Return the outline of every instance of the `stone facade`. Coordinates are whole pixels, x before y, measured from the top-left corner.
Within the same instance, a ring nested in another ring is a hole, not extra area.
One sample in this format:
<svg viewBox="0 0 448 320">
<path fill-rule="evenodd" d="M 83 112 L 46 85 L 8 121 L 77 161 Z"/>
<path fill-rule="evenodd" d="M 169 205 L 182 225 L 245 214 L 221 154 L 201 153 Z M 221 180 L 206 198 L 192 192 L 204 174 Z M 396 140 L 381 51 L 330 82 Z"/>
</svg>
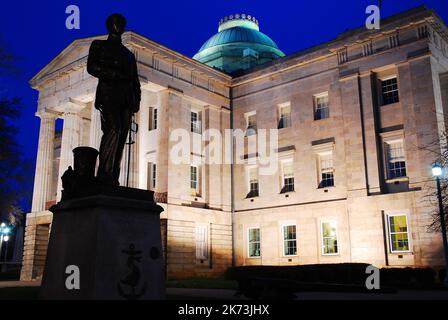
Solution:
<svg viewBox="0 0 448 320">
<path fill-rule="evenodd" d="M 426 230 L 434 208 L 426 196 L 434 184 L 430 169 L 435 157 L 425 147 L 444 148 L 445 115 L 448 105 L 448 29 L 436 14 L 423 7 L 383 20 L 381 31 L 356 30 L 342 34 L 335 40 L 311 49 L 287 56 L 232 77 L 171 50 L 132 32 L 124 33 L 123 42 L 136 54 L 142 88 L 141 108 L 136 117 L 139 127 L 133 147 L 130 168 L 130 186 L 154 190 L 165 211 L 161 214 L 168 277 L 221 276 L 230 265 L 276 265 L 349 262 L 366 262 L 381 266 L 442 266 L 441 235 Z M 32 211 L 27 217 L 22 279 L 36 279 L 42 274 L 42 257 L 45 253 L 45 230 L 49 230 L 51 215 L 45 204 L 60 200 L 60 175 L 71 163 L 71 149 L 81 145 L 97 146 L 101 134 L 97 111 L 92 108 L 96 82 L 86 71 L 87 52 L 91 41 L 105 37 L 94 37 L 75 41 L 33 78 L 30 83 L 39 93 L 37 114 L 41 120 Z M 206 164 L 202 160 L 210 156 L 201 138 L 206 129 L 215 129 L 223 135 L 230 128 L 246 130 L 250 116 L 255 116 L 257 129 L 278 129 L 278 169 L 275 174 L 251 176 L 253 155 L 244 150 L 245 163 L 225 164 Z M 191 164 L 176 164 L 171 153 L 177 143 L 169 136 L 180 127 L 189 133 L 193 145 L 191 156 L 197 171 L 196 187 L 192 188 Z M 58 117 L 64 120 L 58 171 L 50 168 L 54 157 L 54 122 Z M 285 170 L 292 170 L 293 188 L 285 191 Z M 200 130 L 192 130 L 192 111 L 198 115 Z M 288 121 L 278 126 L 285 105 L 289 110 Z M 248 196 L 256 180 L 258 196 Z M 122 172 L 129 166 L 124 155 Z M 123 173 L 120 183 L 127 181 Z"/>
</svg>

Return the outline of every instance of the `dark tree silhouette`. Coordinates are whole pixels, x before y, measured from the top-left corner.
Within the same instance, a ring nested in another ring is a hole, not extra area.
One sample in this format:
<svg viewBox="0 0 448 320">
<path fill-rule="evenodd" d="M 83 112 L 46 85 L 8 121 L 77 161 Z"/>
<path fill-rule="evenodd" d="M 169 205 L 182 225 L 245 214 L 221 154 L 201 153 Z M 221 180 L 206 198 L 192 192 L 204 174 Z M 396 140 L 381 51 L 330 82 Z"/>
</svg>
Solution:
<svg viewBox="0 0 448 320">
<path fill-rule="evenodd" d="M 426 152 L 430 153 L 434 159 L 434 163 L 438 163 L 442 167 L 443 173 L 440 178 L 440 182 L 445 221 L 446 221 L 446 227 L 448 228 L 448 157 L 448 148 L 444 149 L 440 147 L 445 141 L 448 141 L 448 130 L 440 135 L 440 137 L 436 137 L 432 143 L 420 148 Z M 426 199 L 434 209 L 430 225 L 427 226 L 430 231 L 439 232 L 441 231 L 441 222 L 438 204 L 438 196 L 434 177 L 434 181 L 428 182 Z M 448 119 L 446 119 L 444 123 L 448 124 Z"/>
<path fill-rule="evenodd" d="M 29 192 L 25 186 L 26 180 L 31 178 L 25 174 L 29 171 L 29 161 L 26 161 L 21 155 L 21 148 L 18 143 L 16 138 L 18 131 L 17 125 L 14 123 L 20 115 L 20 99 L 16 97 L 10 97 L 5 86 L 8 82 L 8 78 L 16 74 L 15 60 L 13 56 L 5 50 L 5 46 L 0 43 L 0 217 L 1 221 L 7 221 L 12 224 L 17 225 L 21 223 L 23 215 L 23 210 L 21 207 L 25 198 L 29 198 Z"/>
</svg>

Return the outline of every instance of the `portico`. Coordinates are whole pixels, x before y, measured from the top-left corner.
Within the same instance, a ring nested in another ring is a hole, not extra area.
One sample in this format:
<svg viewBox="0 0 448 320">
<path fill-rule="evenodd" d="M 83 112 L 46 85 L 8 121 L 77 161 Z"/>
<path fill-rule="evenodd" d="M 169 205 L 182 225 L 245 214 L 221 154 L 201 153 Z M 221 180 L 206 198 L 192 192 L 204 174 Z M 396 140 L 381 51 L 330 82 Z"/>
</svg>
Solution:
<svg viewBox="0 0 448 320">
<path fill-rule="evenodd" d="M 189 131 L 189 114 L 192 104 L 201 111 L 207 106 L 214 105 L 217 110 L 215 123 L 221 124 L 221 117 L 225 114 L 225 121 L 229 123 L 228 103 L 228 85 L 230 77 L 172 51 L 158 44 L 131 32 L 123 34 L 123 43 L 135 53 L 138 61 L 139 75 L 142 88 L 142 98 L 140 112 L 136 114 L 135 120 L 138 125 L 138 132 L 134 135 L 129 164 L 127 145 L 123 157 L 119 184 L 126 185 L 126 177 L 129 165 L 129 186 L 147 189 L 152 174 L 148 169 L 151 163 L 156 165 L 157 176 L 152 187 L 156 193 L 156 197 L 165 210 L 162 217 L 176 225 L 176 219 L 194 221 L 187 213 L 180 217 L 172 212 L 177 210 L 176 206 L 196 202 L 186 191 L 187 196 L 174 180 L 170 184 L 170 177 L 177 175 L 184 171 L 181 165 L 170 164 L 168 149 L 170 145 L 169 136 L 170 128 L 182 126 Z M 94 96 L 97 80 L 86 73 L 86 58 L 90 42 L 101 37 L 95 37 L 75 41 L 30 81 L 34 89 L 39 90 L 39 102 L 37 114 L 41 120 L 32 211 L 27 217 L 26 236 L 24 252 L 24 262 L 21 276 L 23 280 L 39 278 L 44 264 L 45 252 L 37 260 L 39 246 L 45 247 L 48 237 L 40 226 L 44 225 L 49 230 L 52 214 L 47 210 L 51 205 L 60 200 L 62 187 L 60 178 L 67 168 L 73 164 L 72 150 L 79 146 L 90 146 L 98 149 L 102 133 L 99 111 L 94 108 Z M 55 125 L 57 119 L 63 119 L 62 139 L 58 172 L 53 172 Z M 220 212 L 217 217 L 210 218 L 209 224 L 217 222 L 230 230 L 230 213 Z M 220 200 L 216 205 L 220 211 L 223 206 L 229 208 L 229 197 L 224 201 L 219 187 L 218 195 L 211 196 Z M 157 109 L 157 129 L 152 128 L 153 115 L 150 111 Z M 208 179 L 213 179 L 221 185 L 221 176 L 207 174 Z M 198 201 L 204 203 L 206 198 L 210 197 L 207 190 Z M 58 177 L 56 187 L 53 182 L 55 173 Z M 231 259 L 230 254 L 224 264 L 228 265 Z M 229 235 L 228 242 L 232 243 Z M 186 182 L 190 178 L 185 176 Z"/>
</svg>

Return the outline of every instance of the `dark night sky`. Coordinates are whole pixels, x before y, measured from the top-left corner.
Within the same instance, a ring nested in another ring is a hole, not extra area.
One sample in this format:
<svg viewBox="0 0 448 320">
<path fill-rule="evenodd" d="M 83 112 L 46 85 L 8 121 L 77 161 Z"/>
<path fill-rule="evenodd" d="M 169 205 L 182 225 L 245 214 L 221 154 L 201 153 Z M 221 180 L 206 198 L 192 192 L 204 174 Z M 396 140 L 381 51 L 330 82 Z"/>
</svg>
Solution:
<svg viewBox="0 0 448 320">
<path fill-rule="evenodd" d="M 2 2 L 0 9 L 0 38 L 10 52 L 16 55 L 21 73 L 16 77 L 7 81 L 7 95 L 22 97 L 23 113 L 17 124 L 20 128 L 19 141 L 23 147 L 24 155 L 35 160 L 37 147 L 39 120 L 34 116 L 37 106 L 37 92 L 30 88 L 27 81 L 75 39 L 106 33 L 104 21 L 109 14 L 115 12 L 123 13 L 128 18 L 128 28 L 187 56 L 193 56 L 205 41 L 217 31 L 218 20 L 227 15 L 237 13 L 246 13 L 257 17 L 260 22 L 260 30 L 270 36 L 284 52 L 288 54 L 334 38 L 340 32 L 363 25 L 366 18 L 365 9 L 369 4 L 377 4 L 377 0 L 352 0 L 346 1 L 324 0 L 317 1 L 291 0 L 270 1 L 264 0 L 198 0 L 194 1 L 180 0 L 163 1 L 109 0 L 72 1 L 54 0 L 25 1 L 11 0 Z M 433 0 L 429 1 L 415 0 L 383 0 L 382 16 L 388 16 L 424 4 L 433 9 L 447 22 L 448 18 L 448 0 Z M 72 4 L 78 5 L 81 12 L 81 30 L 69 30 L 65 28 L 65 8 Z"/>
</svg>

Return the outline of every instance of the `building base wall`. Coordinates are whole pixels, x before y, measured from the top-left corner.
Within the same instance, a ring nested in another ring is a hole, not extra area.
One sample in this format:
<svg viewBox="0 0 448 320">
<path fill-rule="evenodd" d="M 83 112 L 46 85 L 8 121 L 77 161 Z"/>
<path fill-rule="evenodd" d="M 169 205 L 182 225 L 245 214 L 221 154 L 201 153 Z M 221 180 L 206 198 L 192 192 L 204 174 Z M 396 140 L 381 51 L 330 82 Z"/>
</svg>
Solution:
<svg viewBox="0 0 448 320">
<path fill-rule="evenodd" d="M 437 269 L 443 265 L 442 239 L 439 233 L 429 232 L 428 227 L 431 222 L 431 209 L 422 191 L 357 197 L 342 200 L 255 210 L 236 211 L 235 220 L 235 258 L 237 266 L 262 265 L 294 265 L 357 262 L 372 264 L 378 267 L 433 267 Z M 406 214 L 408 221 L 409 246 L 410 250 L 406 252 L 392 252 L 387 227 L 387 214 Z M 337 225 L 338 254 L 323 255 L 322 229 L 320 224 L 325 221 L 335 221 Z M 297 255 L 287 257 L 284 253 L 282 228 L 286 225 L 295 225 L 297 232 Z M 260 228 L 261 248 L 261 255 L 257 257 L 249 257 L 248 242 L 248 228 Z"/>
<path fill-rule="evenodd" d="M 428 227 L 431 222 L 432 209 L 428 204 L 423 191 L 416 191 L 382 195 L 354 197 L 342 200 L 255 210 L 236 211 L 235 216 L 235 266 L 258 265 L 293 265 L 354 262 L 369 263 L 379 267 L 431 267 L 438 268 L 443 265 L 442 239 L 439 233 L 429 232 Z M 198 277 L 223 277 L 227 269 L 232 266 L 232 225 L 230 212 L 168 204 L 160 204 L 165 209 L 161 216 L 162 241 L 165 261 L 165 271 L 168 279 L 176 279 Z M 49 211 L 27 215 L 23 265 L 20 280 L 32 280 L 41 278 L 45 261 L 48 234 L 52 216 Z M 385 216 L 391 213 L 406 213 L 409 220 L 410 252 L 391 253 Z M 322 255 L 322 246 L 320 222 L 333 220 L 337 222 L 338 243 L 339 253 L 335 255 Z M 295 224 L 297 228 L 297 244 L 298 254 L 294 256 L 284 256 L 283 251 L 282 225 Z M 261 257 L 255 258 L 248 257 L 247 231 L 248 227 L 261 227 Z M 207 226 L 208 258 L 198 258 L 196 252 L 196 226 Z"/>
<path fill-rule="evenodd" d="M 182 206 L 161 204 L 165 211 L 161 214 L 161 232 L 165 263 L 165 270 L 167 278 L 176 279 L 198 277 L 223 277 L 226 271 L 232 264 L 232 233 L 231 214 L 227 212 Z M 52 217 L 52 212 L 46 211 L 39 213 L 31 213 L 27 215 L 23 262 L 21 273 L 21 281 L 41 280 L 44 269 Z M 196 257 L 196 225 L 207 226 L 207 241 L 209 245 L 209 250 L 207 258 L 201 259 Z"/>
<path fill-rule="evenodd" d="M 25 237 L 24 241 L 23 258 L 20 280 L 23 281 L 40 280 L 43 274 L 49 239 L 52 217 L 52 213 L 49 211 L 44 211 L 40 212 L 27 214 L 26 218 Z"/>
<path fill-rule="evenodd" d="M 223 211 L 203 209 L 191 207 L 173 205 L 169 205 L 166 211 L 167 223 L 167 275 L 168 279 L 176 279 L 198 277 L 223 277 L 226 271 L 232 264 L 232 234 L 231 213 Z M 196 243 L 197 239 L 196 230 L 196 226 L 205 226 L 207 231 L 208 252 L 206 257 L 199 257 L 196 251 Z"/>
</svg>

